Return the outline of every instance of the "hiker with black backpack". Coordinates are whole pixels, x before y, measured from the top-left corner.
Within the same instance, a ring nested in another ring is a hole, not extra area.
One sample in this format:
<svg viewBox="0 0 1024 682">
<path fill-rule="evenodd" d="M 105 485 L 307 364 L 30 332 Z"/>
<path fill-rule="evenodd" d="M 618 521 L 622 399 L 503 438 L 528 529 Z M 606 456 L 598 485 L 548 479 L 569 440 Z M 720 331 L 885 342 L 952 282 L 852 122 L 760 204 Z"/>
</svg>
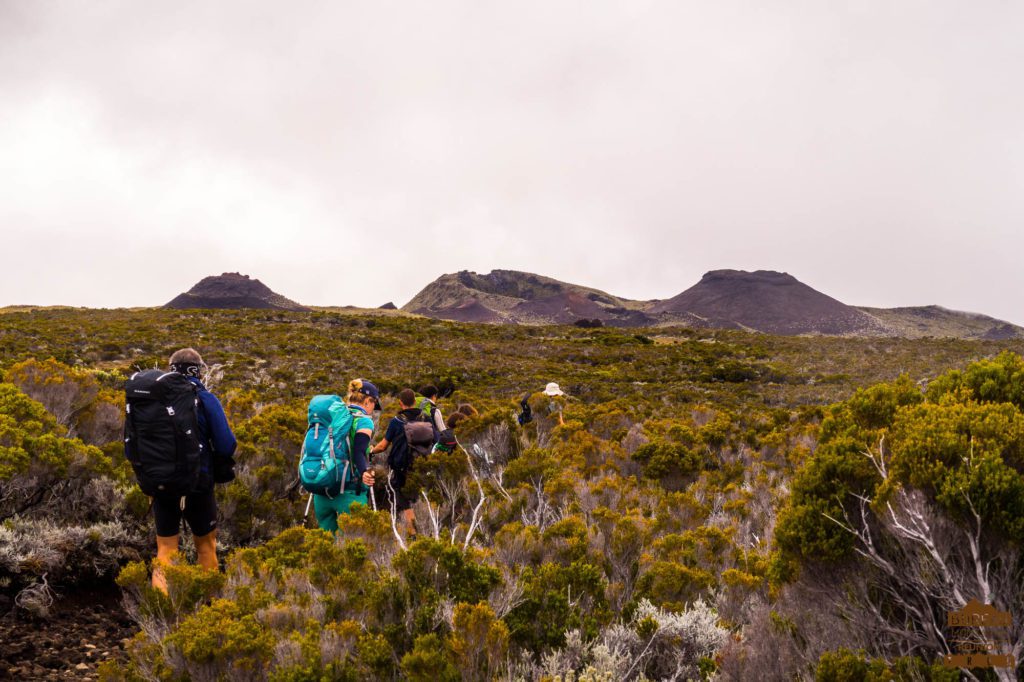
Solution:
<svg viewBox="0 0 1024 682">
<path fill-rule="evenodd" d="M 374 483 L 374 472 L 367 469 L 367 455 L 374 430 L 373 411 L 380 410 L 379 389 L 370 381 L 355 379 L 349 383 L 345 402 L 338 395 L 318 395 L 311 400 L 308 411 L 308 429 L 303 443 L 298 470 L 300 483 L 310 493 L 319 528 L 335 533 L 338 529 L 338 515 L 349 513 L 353 504 L 367 505 L 367 486 L 372 487 Z"/>
<path fill-rule="evenodd" d="M 236 441 L 219 400 L 203 385 L 202 376 L 205 365 L 199 353 L 191 348 L 184 348 L 171 355 L 169 373 L 156 369 L 135 373 L 126 384 L 125 454 L 134 469 L 141 491 L 151 497 L 156 530 L 157 553 L 151 582 L 155 588 L 167 592 L 166 579 L 161 567 L 169 564 L 179 548 L 179 536 L 183 517 L 193 535 L 199 565 L 209 570 L 217 570 L 216 543 L 217 508 L 213 484 L 232 481 Z"/>
<path fill-rule="evenodd" d="M 371 457 L 388 450 L 387 463 L 391 472 L 385 488 L 389 500 L 396 514 L 402 513 L 408 534 L 415 534 L 415 519 L 412 505 L 416 494 L 409 494 L 404 489 L 408 474 L 416 458 L 429 455 L 437 440 L 438 433 L 431 419 L 416 405 L 417 396 L 411 389 L 405 388 L 398 395 L 401 411 L 390 421 L 384 437 L 371 451 Z"/>
</svg>

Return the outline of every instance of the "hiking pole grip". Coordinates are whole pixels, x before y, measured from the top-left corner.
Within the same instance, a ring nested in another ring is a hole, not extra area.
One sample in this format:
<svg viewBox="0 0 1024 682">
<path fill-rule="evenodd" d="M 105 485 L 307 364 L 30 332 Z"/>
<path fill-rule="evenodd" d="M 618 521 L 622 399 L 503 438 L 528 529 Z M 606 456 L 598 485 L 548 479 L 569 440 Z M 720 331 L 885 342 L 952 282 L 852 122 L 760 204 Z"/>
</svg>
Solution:
<svg viewBox="0 0 1024 682">
<path fill-rule="evenodd" d="M 310 493 L 307 503 L 305 511 L 303 517 L 303 523 L 308 517 L 309 512 L 313 501 L 313 495 L 314 494 Z"/>
</svg>

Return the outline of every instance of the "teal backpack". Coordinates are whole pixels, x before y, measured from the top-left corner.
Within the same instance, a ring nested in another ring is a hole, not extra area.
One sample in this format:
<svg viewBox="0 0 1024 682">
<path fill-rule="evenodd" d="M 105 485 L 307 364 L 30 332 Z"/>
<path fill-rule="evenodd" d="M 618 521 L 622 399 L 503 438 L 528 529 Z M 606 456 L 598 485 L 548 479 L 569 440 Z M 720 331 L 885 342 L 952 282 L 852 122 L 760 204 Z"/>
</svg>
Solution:
<svg viewBox="0 0 1024 682">
<path fill-rule="evenodd" d="M 351 455 L 351 446 L 355 429 L 355 421 L 349 408 L 338 395 L 317 395 L 310 402 L 308 410 L 308 427 L 303 443 L 298 467 L 299 479 L 304 489 L 313 494 L 335 497 L 354 481 L 359 486 Z"/>
</svg>

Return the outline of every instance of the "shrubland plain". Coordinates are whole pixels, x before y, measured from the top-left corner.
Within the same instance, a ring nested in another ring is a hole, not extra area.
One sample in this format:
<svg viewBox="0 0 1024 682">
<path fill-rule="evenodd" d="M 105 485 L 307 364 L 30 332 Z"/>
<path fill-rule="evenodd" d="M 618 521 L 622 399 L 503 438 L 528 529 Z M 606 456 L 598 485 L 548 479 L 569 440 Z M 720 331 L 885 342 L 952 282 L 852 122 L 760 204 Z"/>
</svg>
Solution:
<svg viewBox="0 0 1024 682">
<path fill-rule="evenodd" d="M 0 313 L 0 587 L 20 608 L 46 619 L 54 598 L 116 580 L 139 630 L 122 654 L 100 668 L 104 679 L 387 680 L 961 679 L 1013 678 L 1013 670 L 948 669 L 942 659 L 967 637 L 1020 659 L 1024 651 L 1024 561 L 1024 341 L 794 337 L 677 328 L 633 329 L 463 324 L 395 314 L 245 311 L 21 309 Z M 220 397 L 239 441 L 237 479 L 218 488 L 222 571 L 210 574 L 192 565 L 187 542 L 179 565 L 168 570 L 169 595 L 148 587 L 154 533 L 148 507 L 122 454 L 123 382 L 134 371 L 165 366 L 172 351 L 195 346 L 210 365 L 208 386 Z M 311 395 L 339 392 L 356 377 L 373 380 L 385 395 L 380 437 L 402 387 L 440 386 L 442 411 L 470 402 L 480 413 L 457 427 L 462 449 L 418 460 L 411 482 L 418 491 L 416 536 L 406 536 L 387 510 L 363 509 L 343 518 L 337 538 L 311 527 L 295 473 Z M 957 632 L 946 618 L 973 598 L 1016 615 L 1011 628 Z M 542 388 L 554 380 L 568 393 L 561 421 Z M 534 420 L 518 425 L 519 400 L 529 393 Z"/>
</svg>

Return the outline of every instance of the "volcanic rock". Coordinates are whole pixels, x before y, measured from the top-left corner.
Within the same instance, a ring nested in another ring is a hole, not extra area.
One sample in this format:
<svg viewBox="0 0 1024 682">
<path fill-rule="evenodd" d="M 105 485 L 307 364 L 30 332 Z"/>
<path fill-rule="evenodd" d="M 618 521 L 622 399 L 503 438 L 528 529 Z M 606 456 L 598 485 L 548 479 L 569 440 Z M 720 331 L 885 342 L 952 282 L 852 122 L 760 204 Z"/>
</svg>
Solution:
<svg viewBox="0 0 1024 682">
<path fill-rule="evenodd" d="M 619 298 L 598 290 L 564 282 L 530 273 L 507 270 L 496 270 L 484 275 L 466 271 L 442 276 L 420 291 L 402 310 L 435 318 L 473 322 L 497 322 L 535 324 L 571 324 L 580 319 L 598 319 L 604 324 L 618 326 L 642 326 L 655 324 L 656 320 L 642 312 L 647 303 Z"/>
<path fill-rule="evenodd" d="M 659 302 L 651 307 L 650 313 L 691 313 L 704 319 L 712 327 L 751 330 L 780 335 L 818 334 L 827 335 L 878 335 L 886 333 L 886 327 L 877 318 L 815 290 L 788 274 L 771 271 L 716 270 L 706 273 L 698 283 L 675 297 Z"/>
<path fill-rule="evenodd" d="M 237 273 L 225 273 L 218 276 L 205 277 L 188 291 L 176 297 L 166 304 L 164 308 L 181 309 L 244 309 L 249 308 L 294 311 L 308 311 L 309 309 L 273 291 L 259 280 Z"/>
</svg>

